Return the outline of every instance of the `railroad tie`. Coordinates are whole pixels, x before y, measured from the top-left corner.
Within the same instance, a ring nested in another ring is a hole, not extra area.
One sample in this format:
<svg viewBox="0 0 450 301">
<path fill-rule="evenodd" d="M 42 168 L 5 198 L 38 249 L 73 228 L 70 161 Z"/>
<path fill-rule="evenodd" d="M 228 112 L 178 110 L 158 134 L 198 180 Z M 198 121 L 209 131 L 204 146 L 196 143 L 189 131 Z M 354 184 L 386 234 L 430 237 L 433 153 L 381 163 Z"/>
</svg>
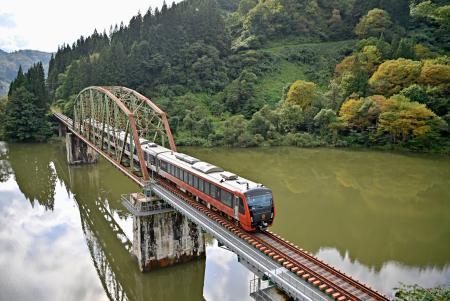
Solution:
<svg viewBox="0 0 450 301">
<path fill-rule="evenodd" d="M 331 294 L 334 290 L 333 288 L 329 288 L 325 290 L 326 295 L 327 294 Z"/>
<path fill-rule="evenodd" d="M 317 279 L 314 277 L 312 277 L 308 279 L 308 282 L 312 283 Z"/>
<path fill-rule="evenodd" d="M 276 260 L 281 257 L 278 255 L 276 255 L 272 257 L 274 258 L 272 259 Z"/>
<path fill-rule="evenodd" d="M 344 296 L 342 296 L 337 299 L 338 301 L 342 301 L 346 299 L 346 297 Z"/>
<path fill-rule="evenodd" d="M 338 292 L 332 294 L 332 298 L 337 299 L 341 294 Z"/>
<path fill-rule="evenodd" d="M 279 258 L 278 261 L 281 265 L 285 260 L 284 258 Z"/>
<path fill-rule="evenodd" d="M 320 286 L 318 285 L 322 282 L 319 280 L 317 280 L 313 282 L 314 287 L 315 286 Z"/>
<path fill-rule="evenodd" d="M 295 273 L 296 272 L 300 269 L 298 267 L 294 267 L 290 270 Z"/>
<path fill-rule="evenodd" d="M 306 272 L 303 270 L 301 270 L 296 273 L 299 277 L 300 276 Z"/>
<path fill-rule="evenodd" d="M 320 291 L 321 290 L 325 290 L 323 289 L 327 288 L 327 285 L 325 284 L 323 284 L 319 286 Z"/>
<path fill-rule="evenodd" d="M 309 278 L 310 276 L 311 275 L 307 273 L 303 275 L 302 278 L 305 279 Z"/>
<path fill-rule="evenodd" d="M 269 255 L 270 252 L 271 254 L 271 250 L 266 248 L 266 250 L 262 251 L 265 253 L 263 254 Z"/>
</svg>

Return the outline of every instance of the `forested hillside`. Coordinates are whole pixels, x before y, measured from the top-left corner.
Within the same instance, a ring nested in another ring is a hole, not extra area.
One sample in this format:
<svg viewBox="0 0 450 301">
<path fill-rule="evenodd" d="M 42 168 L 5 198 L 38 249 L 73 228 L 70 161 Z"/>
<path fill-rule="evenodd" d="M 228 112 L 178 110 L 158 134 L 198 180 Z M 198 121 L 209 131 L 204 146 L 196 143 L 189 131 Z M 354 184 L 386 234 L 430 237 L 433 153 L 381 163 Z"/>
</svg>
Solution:
<svg viewBox="0 0 450 301">
<path fill-rule="evenodd" d="M 10 53 L 5 52 L 0 49 L 0 96 L 7 95 L 10 83 L 16 76 L 20 66 L 26 70 L 30 68 L 33 64 L 39 62 L 39 61 L 43 63 L 44 70 L 48 70 L 48 65 L 51 55 L 50 53 L 32 50 L 21 50 Z"/>
<path fill-rule="evenodd" d="M 177 144 L 190 145 L 228 145 L 244 147 L 261 145 L 336 146 L 354 145 L 427 151 L 449 152 L 450 92 L 450 7 L 445 1 L 393 0 L 186 0 L 179 3 L 138 14 L 126 25 L 113 26 L 109 33 L 95 33 L 88 37 L 82 37 L 72 45 L 63 45 L 51 59 L 47 84 L 52 101 L 69 115 L 77 92 L 90 85 L 118 85 L 130 87 L 150 97 L 168 113 Z"/>
</svg>

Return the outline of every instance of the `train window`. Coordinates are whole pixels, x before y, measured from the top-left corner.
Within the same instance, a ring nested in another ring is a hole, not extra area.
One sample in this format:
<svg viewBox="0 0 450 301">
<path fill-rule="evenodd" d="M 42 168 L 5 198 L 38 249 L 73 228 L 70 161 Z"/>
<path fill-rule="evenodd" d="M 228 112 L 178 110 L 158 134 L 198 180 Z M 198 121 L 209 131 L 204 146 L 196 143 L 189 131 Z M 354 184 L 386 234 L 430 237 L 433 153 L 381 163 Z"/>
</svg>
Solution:
<svg viewBox="0 0 450 301">
<path fill-rule="evenodd" d="M 188 181 L 188 176 L 187 173 L 188 175 L 187 171 L 183 170 L 183 181 L 187 183 Z"/>
<path fill-rule="evenodd" d="M 167 172 L 167 162 L 160 160 L 160 168 L 165 171 Z"/>
<path fill-rule="evenodd" d="M 217 187 L 215 187 L 215 193 L 216 191 L 215 198 L 215 199 L 220 200 L 221 200 L 221 189 Z"/>
<path fill-rule="evenodd" d="M 147 161 L 148 159 L 148 155 L 145 151 L 144 153 L 144 160 Z"/>
<path fill-rule="evenodd" d="M 155 157 L 153 155 L 149 155 L 149 158 L 150 164 L 155 165 Z"/>
<path fill-rule="evenodd" d="M 230 207 L 232 207 L 232 194 L 224 190 L 221 190 L 221 199 L 220 197 L 221 202 Z"/>
<path fill-rule="evenodd" d="M 198 180 L 199 180 L 197 176 L 194 175 L 193 178 L 193 185 L 197 190 L 198 188 Z"/>
<path fill-rule="evenodd" d="M 205 194 L 209 195 L 210 191 L 210 183 L 206 182 L 204 184 L 204 190 L 203 190 Z"/>
<path fill-rule="evenodd" d="M 178 178 L 179 178 L 179 168 L 178 167 L 174 167 L 175 169 L 174 173 L 175 171 L 175 177 Z"/>
<path fill-rule="evenodd" d="M 210 184 L 210 193 L 209 195 L 214 198 L 216 198 L 216 186 L 212 184 Z"/>
<path fill-rule="evenodd" d="M 200 191 L 204 191 L 204 183 L 203 179 L 199 178 L 198 181 L 198 188 Z"/>
<path fill-rule="evenodd" d="M 173 169 L 172 171 L 173 165 L 172 164 L 168 164 L 168 170 L 169 174 L 173 175 L 171 174 L 173 174 Z"/>
<path fill-rule="evenodd" d="M 193 184 L 193 175 L 189 173 L 188 176 L 188 184 L 192 186 Z"/>
<path fill-rule="evenodd" d="M 245 214 L 245 210 L 243 201 L 241 197 L 239 197 L 239 213 L 244 214 Z"/>
</svg>

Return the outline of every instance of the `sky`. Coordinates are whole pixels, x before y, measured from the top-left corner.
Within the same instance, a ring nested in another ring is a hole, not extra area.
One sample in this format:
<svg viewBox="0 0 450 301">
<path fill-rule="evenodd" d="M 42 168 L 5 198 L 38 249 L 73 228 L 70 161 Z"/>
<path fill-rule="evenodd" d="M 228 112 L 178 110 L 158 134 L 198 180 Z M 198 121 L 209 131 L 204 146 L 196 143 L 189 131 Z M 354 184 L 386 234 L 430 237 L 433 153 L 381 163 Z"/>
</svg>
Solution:
<svg viewBox="0 0 450 301">
<path fill-rule="evenodd" d="M 111 0 L 14 0 L 0 0 L 0 49 L 9 52 L 21 49 L 30 49 L 51 52 L 56 52 L 59 44 L 67 43 L 71 44 L 82 35 L 87 36 L 93 33 L 94 29 L 101 33 L 105 28 L 108 33 L 111 25 L 119 24 L 122 20 L 126 26 L 132 17 L 140 11 L 143 15 L 150 7 L 161 7 L 163 0 L 133 0 L 129 1 Z M 166 2 L 172 4 L 172 0 Z"/>
</svg>

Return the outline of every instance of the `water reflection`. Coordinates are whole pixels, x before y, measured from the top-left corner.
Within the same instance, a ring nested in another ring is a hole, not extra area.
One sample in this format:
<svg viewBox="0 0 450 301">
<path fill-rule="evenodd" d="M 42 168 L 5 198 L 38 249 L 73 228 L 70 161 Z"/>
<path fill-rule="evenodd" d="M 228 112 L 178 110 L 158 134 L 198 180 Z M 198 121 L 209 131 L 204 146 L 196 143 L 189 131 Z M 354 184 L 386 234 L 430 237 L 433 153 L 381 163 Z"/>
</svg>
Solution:
<svg viewBox="0 0 450 301">
<path fill-rule="evenodd" d="M 25 150 L 16 145 L 11 145 L 10 153 L 13 157 L 13 166 L 16 182 L 13 177 L 0 185 L 0 271 L 10 271 L 10 274 L 0 273 L 0 298 L 10 300 L 201 300 L 202 296 L 205 261 L 198 261 L 146 274 L 140 273 L 134 260 L 129 253 L 129 242 L 112 216 L 125 215 L 118 210 L 120 193 L 137 190 L 134 185 L 104 161 L 97 166 L 68 167 L 65 161 L 64 152 L 56 145 L 27 145 Z M 43 170 L 43 179 L 36 179 L 37 172 L 26 173 L 28 169 Z M 24 156 L 22 163 L 18 158 L 19 154 Z"/>
<path fill-rule="evenodd" d="M 61 185 L 57 185 L 55 190 L 58 200 L 54 212 L 50 212 L 43 206 L 36 206 L 33 210 L 20 190 L 13 178 L 0 184 L 0 260 L 0 290 L 1 298 L 7 300 L 105 300 L 103 291 L 89 257 L 86 256 L 87 250 L 82 233 L 78 212 L 73 206 L 73 202 L 65 192 Z"/>
<path fill-rule="evenodd" d="M 407 283 L 411 284 L 418 283 L 424 287 L 432 287 L 450 284 L 450 263 L 441 268 L 433 265 L 425 267 L 408 266 L 395 261 L 390 261 L 383 263 L 382 267 L 378 270 L 373 267 L 369 267 L 361 263 L 357 260 L 352 260 L 348 250 L 342 256 L 336 248 L 321 248 L 316 254 L 316 256 L 327 262 L 358 279 L 375 287 L 380 291 L 392 296 L 393 289 L 399 286 L 399 283 Z"/>
<path fill-rule="evenodd" d="M 8 151 L 7 144 L 4 142 L 0 142 L 0 183 L 2 182 L 6 182 L 10 177 L 13 172 L 13 171 L 10 164 L 8 160 L 8 155 L 7 157 Z"/>
<path fill-rule="evenodd" d="M 47 210 L 54 210 L 54 205 L 55 183 L 57 178 L 48 153 L 48 147 L 43 144 L 30 145 L 26 144 L 11 144 L 10 147 L 9 156 L 8 160 L 12 169 L 14 170 L 15 180 L 20 190 L 25 196 L 28 201 L 34 206 L 35 202 L 42 206 Z"/>
<path fill-rule="evenodd" d="M 208 300 L 250 300 L 248 286 L 252 274 L 237 261 L 237 256 L 219 247 L 214 240 L 207 240 L 207 261 L 197 261 L 145 274 L 140 273 L 134 260 L 129 254 L 131 233 L 131 218 L 119 202 L 121 194 L 136 191 L 137 187 L 105 161 L 89 166 L 69 167 L 66 162 L 63 144 L 41 145 L 0 145 L 0 270 L 10 273 L 0 273 L 0 297 L 10 300 L 198 300 L 204 298 Z M 390 294 L 399 281 L 430 286 L 450 283 L 450 248 L 448 241 L 450 230 L 450 164 L 448 158 L 405 156 L 395 154 L 330 150 L 306 150 L 286 148 L 263 150 L 206 150 L 189 148 L 189 153 L 265 184 L 275 190 L 278 213 L 274 230 L 334 265 L 386 293 Z"/>
</svg>

